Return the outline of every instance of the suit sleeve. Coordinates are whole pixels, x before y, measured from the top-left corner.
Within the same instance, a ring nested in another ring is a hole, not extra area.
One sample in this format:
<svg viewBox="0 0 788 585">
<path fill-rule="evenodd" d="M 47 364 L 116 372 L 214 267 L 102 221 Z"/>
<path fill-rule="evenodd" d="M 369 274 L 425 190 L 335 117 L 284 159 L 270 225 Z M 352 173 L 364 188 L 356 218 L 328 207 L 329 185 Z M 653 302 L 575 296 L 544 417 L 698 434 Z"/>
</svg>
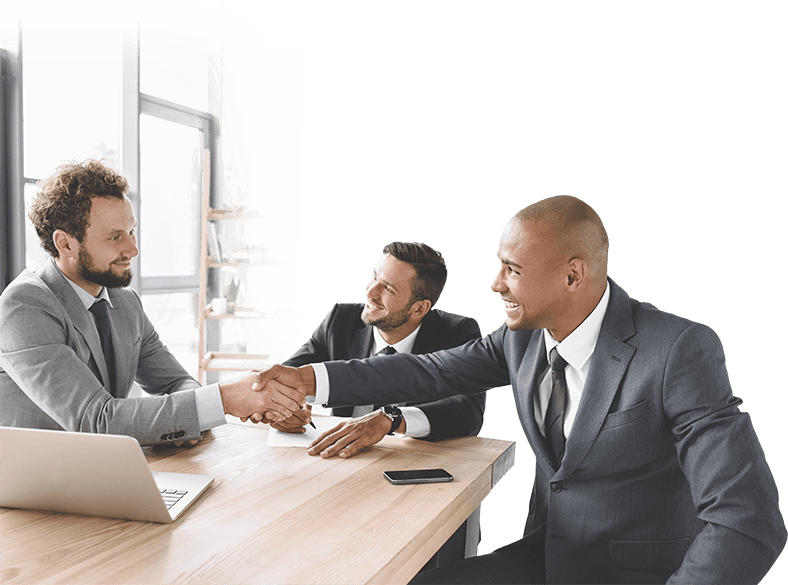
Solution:
<svg viewBox="0 0 788 585">
<path fill-rule="evenodd" d="M 135 379 L 142 389 L 147 393 L 156 395 L 171 394 L 179 391 L 192 389 L 200 387 L 199 382 L 192 377 L 163 343 L 150 320 L 144 312 L 141 301 L 136 291 L 132 291 L 137 305 L 136 312 L 141 322 L 140 350 Z"/>
<path fill-rule="evenodd" d="M 414 405 L 424 412 L 430 423 L 430 433 L 424 439 L 434 441 L 453 436 L 470 435 L 478 435 L 483 423 L 486 398 L 486 391 L 477 393 L 452 396 L 438 400 Z M 478 324 L 474 319 L 466 318 L 461 324 L 447 345 L 451 347 L 456 347 L 480 338 L 481 334 Z"/>
<path fill-rule="evenodd" d="M 64 430 L 135 436 L 142 444 L 158 443 L 169 434 L 182 433 L 183 438 L 200 437 L 193 391 L 171 395 L 138 398 L 114 398 L 103 386 L 86 363 L 89 356 L 78 355 L 75 347 L 80 346 L 71 337 L 79 334 L 69 324 L 69 316 L 48 290 L 33 286 L 19 287 L 5 295 L 0 310 L 3 333 L 0 345 L 0 365 L 25 397 L 18 408 L 36 409 Z M 31 419 L 38 419 L 40 415 L 29 415 Z"/>
<path fill-rule="evenodd" d="M 786 532 L 779 509 L 777 489 L 748 414 L 739 411 L 740 400 L 732 396 L 721 342 L 710 328 L 695 324 L 686 329 L 675 342 L 667 362 L 663 392 L 663 405 L 671 423 L 680 465 L 690 487 L 698 518 L 704 522 L 704 527 L 689 548 L 679 569 L 671 577 L 668 583 L 758 583 L 769 569 L 785 544 Z"/>
<path fill-rule="evenodd" d="M 357 360 L 325 362 L 330 382 L 329 406 L 369 404 L 370 400 L 377 404 L 434 401 L 454 395 L 479 393 L 493 387 L 509 385 L 510 379 L 503 349 L 505 326 L 487 337 L 469 342 L 457 348 L 419 355 L 401 354 Z"/>
</svg>

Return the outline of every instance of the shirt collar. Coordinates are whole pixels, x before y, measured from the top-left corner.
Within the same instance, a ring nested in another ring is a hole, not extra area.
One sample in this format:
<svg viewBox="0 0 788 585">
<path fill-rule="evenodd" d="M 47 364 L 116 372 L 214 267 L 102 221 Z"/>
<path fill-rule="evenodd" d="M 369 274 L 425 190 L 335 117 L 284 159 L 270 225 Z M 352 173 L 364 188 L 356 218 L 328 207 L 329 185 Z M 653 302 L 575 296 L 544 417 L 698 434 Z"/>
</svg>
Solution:
<svg viewBox="0 0 788 585">
<path fill-rule="evenodd" d="M 112 303 L 109 296 L 107 287 L 103 287 L 97 297 L 93 297 L 91 294 L 68 278 L 59 268 L 56 263 L 53 263 L 60 273 L 71 286 L 87 310 L 99 299 L 103 299 L 107 301 L 110 307 L 112 307 Z"/>
<path fill-rule="evenodd" d="M 596 307 L 576 329 L 560 343 L 556 341 L 548 331 L 544 329 L 544 340 L 549 362 L 549 354 L 553 347 L 559 346 L 559 353 L 569 365 L 578 370 L 582 369 L 590 358 L 594 350 L 609 301 L 610 289 L 608 282 L 605 292 Z"/>
<path fill-rule="evenodd" d="M 411 334 L 409 334 L 406 338 L 391 346 L 399 353 L 411 353 L 413 347 L 418 333 L 421 327 L 421 323 Z M 385 341 L 377 327 L 373 327 L 374 337 L 374 342 L 372 354 L 373 355 L 390 344 Z"/>
</svg>

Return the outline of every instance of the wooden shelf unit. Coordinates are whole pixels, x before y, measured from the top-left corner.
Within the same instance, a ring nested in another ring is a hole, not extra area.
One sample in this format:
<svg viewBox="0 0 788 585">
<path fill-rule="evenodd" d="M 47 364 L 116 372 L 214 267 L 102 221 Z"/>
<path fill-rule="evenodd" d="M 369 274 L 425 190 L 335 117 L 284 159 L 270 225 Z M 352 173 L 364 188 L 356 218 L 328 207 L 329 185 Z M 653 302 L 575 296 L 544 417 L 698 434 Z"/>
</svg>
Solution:
<svg viewBox="0 0 788 585">
<path fill-rule="evenodd" d="M 207 297 L 209 269 L 225 267 L 253 267 L 266 265 L 265 261 L 224 261 L 218 262 L 210 256 L 208 245 L 208 222 L 220 220 L 250 220 L 262 217 L 258 212 L 241 212 L 212 209 L 210 205 L 210 152 L 205 150 L 203 156 L 203 185 L 201 219 L 200 264 L 200 286 L 198 298 L 199 355 L 198 380 L 205 384 L 205 374 L 210 371 L 216 372 L 243 371 L 251 369 L 262 369 L 270 365 L 271 356 L 262 354 L 226 353 L 211 351 L 207 348 L 206 324 L 207 320 L 228 319 L 258 319 L 269 318 L 275 315 L 260 312 L 248 307 L 236 307 L 233 314 L 215 314 L 210 308 Z"/>
</svg>

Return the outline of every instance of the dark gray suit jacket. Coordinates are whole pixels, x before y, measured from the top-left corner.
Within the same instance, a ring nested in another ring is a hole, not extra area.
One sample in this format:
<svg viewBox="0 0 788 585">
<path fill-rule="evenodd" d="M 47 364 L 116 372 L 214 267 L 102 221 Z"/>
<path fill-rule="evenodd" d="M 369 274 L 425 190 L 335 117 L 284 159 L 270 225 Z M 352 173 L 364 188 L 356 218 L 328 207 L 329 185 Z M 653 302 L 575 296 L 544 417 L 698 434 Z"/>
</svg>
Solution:
<svg viewBox="0 0 788 585">
<path fill-rule="evenodd" d="M 112 338 L 116 361 L 116 399 L 108 392 L 108 373 L 98 334 L 89 314 L 73 289 L 50 259 L 36 273 L 26 270 L 0 294 L 0 425 L 34 428 L 130 435 L 138 439 L 142 445 L 200 437 L 200 433 L 194 389 L 200 385 L 183 368 L 163 344 L 143 310 L 140 298 L 132 289 L 110 289 Z M 146 392 L 157 395 L 141 398 L 127 398 L 135 379 Z"/>
<path fill-rule="evenodd" d="M 364 304 L 336 304 L 309 340 L 291 357 L 282 363 L 295 367 L 311 363 L 369 357 L 373 343 L 373 327 L 364 323 L 361 319 Z M 484 391 L 476 394 L 447 397 L 436 401 L 414 400 L 408 401 L 408 405 L 417 405 L 425 414 L 430 422 L 431 431 L 426 439 L 437 440 L 451 436 L 478 434 L 482 425 L 486 397 Z M 454 347 L 481 337 L 479 326 L 474 319 L 433 309 L 424 317 L 411 353 L 420 354 Z M 335 407 L 331 413 L 338 416 L 352 416 L 353 407 Z M 371 403 L 369 398 L 364 404 Z"/>
<path fill-rule="evenodd" d="M 326 363 L 331 386 L 330 405 L 362 403 L 373 391 L 376 401 L 411 400 L 426 393 L 433 398 L 511 384 L 519 417 L 537 461 L 525 532 L 526 539 L 544 539 L 547 583 L 756 583 L 764 576 L 785 545 L 786 531 L 779 509 L 777 489 L 749 417 L 738 409 L 741 400 L 732 395 L 720 341 L 710 328 L 660 311 L 651 305 L 634 300 L 610 280 L 611 295 L 562 464 L 555 470 L 534 419 L 534 392 L 545 349 L 541 331 L 512 331 L 504 326 L 487 337 L 452 350 L 422 356 L 406 355 L 377 360 Z"/>
</svg>

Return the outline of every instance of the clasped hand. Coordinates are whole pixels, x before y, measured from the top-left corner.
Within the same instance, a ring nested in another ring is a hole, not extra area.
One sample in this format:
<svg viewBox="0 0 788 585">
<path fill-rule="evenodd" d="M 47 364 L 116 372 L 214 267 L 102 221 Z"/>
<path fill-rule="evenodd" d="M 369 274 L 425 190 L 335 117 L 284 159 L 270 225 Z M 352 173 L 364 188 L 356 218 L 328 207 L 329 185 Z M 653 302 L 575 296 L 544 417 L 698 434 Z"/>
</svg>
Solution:
<svg viewBox="0 0 788 585">
<path fill-rule="evenodd" d="M 315 394 L 316 386 L 314 370 L 308 365 L 297 368 L 277 365 L 267 370 L 256 373 L 251 388 L 255 393 L 268 395 L 272 406 L 238 415 L 243 421 L 250 420 L 256 423 L 269 423 L 272 428 L 289 433 L 305 433 L 304 427 L 311 421 L 311 406 L 306 403 L 306 396 Z M 336 455 L 343 458 L 351 457 L 385 437 L 391 427 L 390 420 L 379 411 L 375 411 L 370 414 L 341 423 L 320 435 L 308 448 L 308 453 L 326 458 Z"/>
<path fill-rule="evenodd" d="M 300 410 L 306 402 L 306 394 L 314 394 L 314 373 L 311 374 L 311 387 L 309 383 L 309 373 L 299 369 L 275 366 L 265 371 L 248 373 L 237 379 L 219 386 L 224 413 L 239 417 L 243 420 L 251 419 L 255 422 L 281 422 Z"/>
</svg>

